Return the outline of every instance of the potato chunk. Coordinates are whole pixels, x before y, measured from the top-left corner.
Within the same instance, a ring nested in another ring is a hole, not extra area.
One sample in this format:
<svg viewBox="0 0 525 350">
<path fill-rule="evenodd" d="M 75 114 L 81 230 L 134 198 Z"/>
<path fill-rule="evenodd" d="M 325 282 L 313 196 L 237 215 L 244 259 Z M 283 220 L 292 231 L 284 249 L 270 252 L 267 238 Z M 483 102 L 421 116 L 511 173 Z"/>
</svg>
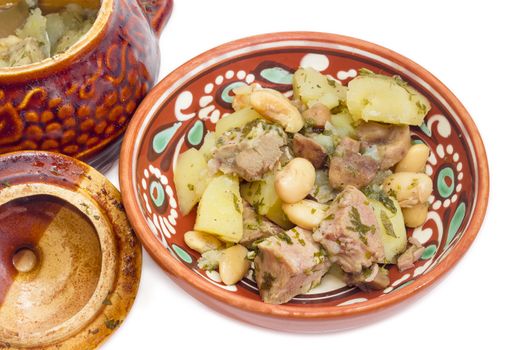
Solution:
<svg viewBox="0 0 525 350">
<path fill-rule="evenodd" d="M 222 135 L 227 131 L 237 127 L 240 128 L 252 121 L 263 117 L 252 108 L 245 108 L 240 110 L 229 115 L 223 117 L 217 122 L 216 127 L 216 137 L 218 138 Z"/>
<path fill-rule="evenodd" d="M 383 243 L 386 263 L 396 263 L 398 255 L 406 250 L 407 244 L 407 238 L 403 215 L 399 204 L 395 198 L 389 196 L 396 209 L 395 214 L 379 201 L 370 198 L 370 204 L 379 223 L 381 238 Z"/>
<path fill-rule="evenodd" d="M 346 97 L 346 87 L 345 87 L 336 81 L 331 79 L 319 72 L 311 68 L 300 68 L 294 73 L 293 80 L 293 86 L 294 96 L 301 99 L 301 101 L 309 107 L 311 107 L 317 103 L 321 103 L 330 109 L 339 106 L 340 101 L 345 101 Z"/>
<path fill-rule="evenodd" d="M 174 180 L 178 201 L 182 214 L 186 215 L 191 211 L 194 206 L 200 199 L 211 177 L 207 165 L 207 160 L 203 154 L 203 153 L 193 148 L 186 151 L 179 156 L 175 170 Z"/>
<path fill-rule="evenodd" d="M 243 184 L 241 186 L 241 192 L 242 198 L 246 200 L 256 211 L 260 215 L 266 216 L 270 220 L 286 230 L 294 226 L 288 219 L 282 209 L 282 202 L 276 192 L 274 184 L 275 182 L 275 172 L 271 172 L 266 174 L 262 180 Z"/>
<path fill-rule="evenodd" d="M 398 77 L 391 77 L 373 73 L 367 70 L 361 70 L 360 75 L 349 82 L 348 86 L 347 101 L 348 109 L 354 120 L 374 121 L 393 124 L 420 125 L 431 107 L 429 101 L 421 94 Z"/>
<path fill-rule="evenodd" d="M 215 235 L 221 240 L 229 242 L 237 242 L 242 238 L 243 232 L 243 219 L 242 215 L 243 207 L 239 190 L 239 181 L 237 177 L 228 175 L 220 175 L 212 178 L 203 194 L 198 207 L 195 230 L 204 232 Z"/>
</svg>

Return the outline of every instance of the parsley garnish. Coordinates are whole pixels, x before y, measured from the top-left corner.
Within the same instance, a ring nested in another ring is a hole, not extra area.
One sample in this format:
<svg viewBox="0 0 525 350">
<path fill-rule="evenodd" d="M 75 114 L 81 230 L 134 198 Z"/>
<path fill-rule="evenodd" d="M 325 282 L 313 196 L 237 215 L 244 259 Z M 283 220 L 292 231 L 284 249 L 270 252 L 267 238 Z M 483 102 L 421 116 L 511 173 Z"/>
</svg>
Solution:
<svg viewBox="0 0 525 350">
<path fill-rule="evenodd" d="M 380 215 L 381 220 L 382 224 L 385 229 L 385 233 L 390 236 L 397 238 L 397 235 L 396 235 L 391 221 L 384 210 L 381 210 Z"/>
<path fill-rule="evenodd" d="M 366 233 L 370 232 L 375 233 L 375 226 L 371 226 L 363 224 L 360 216 L 359 212 L 356 207 L 352 207 L 350 214 L 349 212 L 350 221 L 353 226 L 347 226 L 347 229 L 358 233 L 359 237 L 363 244 L 368 245 L 367 236 L 366 238 Z"/>
<path fill-rule="evenodd" d="M 240 203 L 240 199 L 238 197 L 235 193 L 232 193 L 234 206 L 235 210 L 239 213 L 241 213 Z"/>
<path fill-rule="evenodd" d="M 263 282 L 261 283 L 260 288 L 262 290 L 267 290 L 271 289 L 272 285 L 276 278 L 271 274 L 267 272 L 264 272 L 263 278 Z"/>
<path fill-rule="evenodd" d="M 284 232 L 281 232 L 276 235 L 280 240 L 281 240 L 286 242 L 287 244 L 292 245 L 293 245 L 293 242 L 291 238 Z"/>
<path fill-rule="evenodd" d="M 384 205 L 388 210 L 394 214 L 397 213 L 397 209 L 393 200 L 380 188 L 376 186 L 368 186 L 363 189 L 363 193 L 369 198 L 378 201 Z M 395 194 L 391 194 L 391 196 L 395 196 Z"/>
</svg>

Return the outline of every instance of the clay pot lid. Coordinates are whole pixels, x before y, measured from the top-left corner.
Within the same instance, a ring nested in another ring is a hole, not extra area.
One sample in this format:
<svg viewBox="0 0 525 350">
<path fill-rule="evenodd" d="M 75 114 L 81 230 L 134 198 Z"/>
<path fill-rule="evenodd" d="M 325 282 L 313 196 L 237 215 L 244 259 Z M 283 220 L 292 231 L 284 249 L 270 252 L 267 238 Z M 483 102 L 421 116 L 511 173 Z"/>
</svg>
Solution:
<svg viewBox="0 0 525 350">
<path fill-rule="evenodd" d="M 95 348 L 116 330 L 130 310 L 136 295 L 140 278 L 142 257 L 140 244 L 130 227 L 121 202 L 120 193 L 105 177 L 89 166 L 77 160 L 59 154 L 44 152 L 19 152 L 0 156 L 0 348 L 78 349 Z"/>
</svg>

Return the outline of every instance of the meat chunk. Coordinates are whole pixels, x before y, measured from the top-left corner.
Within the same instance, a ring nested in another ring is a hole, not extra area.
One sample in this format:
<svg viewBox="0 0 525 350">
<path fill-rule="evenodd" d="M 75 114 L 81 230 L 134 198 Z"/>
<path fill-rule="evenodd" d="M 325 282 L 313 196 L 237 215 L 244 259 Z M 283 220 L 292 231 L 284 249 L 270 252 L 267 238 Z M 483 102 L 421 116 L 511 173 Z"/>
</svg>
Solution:
<svg viewBox="0 0 525 350">
<path fill-rule="evenodd" d="M 303 119 L 309 124 L 316 127 L 320 128 L 324 128 L 325 124 L 330 120 L 331 116 L 330 109 L 321 103 L 315 103 L 314 105 L 306 110 L 302 113 Z"/>
<path fill-rule="evenodd" d="M 356 274 L 348 274 L 346 280 L 347 284 L 352 286 L 353 285 L 366 292 L 373 290 L 378 290 L 383 289 L 389 286 L 390 282 L 388 271 L 384 268 L 380 268 L 378 264 L 373 264 L 371 268 L 365 269 L 360 273 Z"/>
<path fill-rule="evenodd" d="M 286 144 L 287 140 L 286 135 L 281 127 L 267 123 L 261 120 L 257 120 L 245 126 L 242 130 L 238 129 L 234 129 L 227 132 L 220 137 L 217 142 L 217 147 L 209 164 L 213 171 L 219 170 L 226 174 L 235 173 L 247 181 L 256 181 L 261 179 L 267 172 L 272 170 L 279 161 L 283 153 L 282 149 Z"/>
<path fill-rule="evenodd" d="M 391 168 L 405 157 L 411 145 L 410 132 L 409 126 L 405 125 L 400 126 L 384 124 L 372 122 L 363 123 L 356 128 L 356 132 L 358 137 L 361 142 L 361 151 L 365 153 L 376 153 L 380 161 L 380 167 L 382 170 Z"/>
<path fill-rule="evenodd" d="M 337 189 L 341 189 L 348 185 L 352 185 L 358 187 L 363 187 L 369 184 L 373 179 L 379 169 L 379 163 L 371 157 L 359 153 L 360 143 L 350 138 L 343 138 L 336 148 L 333 158 L 331 160 L 329 170 L 329 180 L 332 187 Z"/>
<path fill-rule="evenodd" d="M 379 224 L 366 196 L 354 186 L 347 186 L 335 199 L 327 212 L 327 216 L 321 223 L 313 235 L 314 240 L 320 243 L 326 249 L 331 260 L 341 266 L 342 270 L 348 273 L 360 273 L 363 268 L 369 268 L 374 262 L 382 262 L 384 258 L 384 250 L 379 230 Z"/>
<path fill-rule="evenodd" d="M 243 236 L 239 243 L 247 247 L 250 247 L 254 241 L 272 236 L 276 234 L 284 232 L 282 228 L 265 218 L 264 216 L 257 214 L 253 207 L 247 202 L 243 200 Z"/>
<path fill-rule="evenodd" d="M 323 146 L 318 143 L 314 140 L 310 138 L 303 136 L 302 134 L 296 133 L 294 136 L 292 146 L 293 151 L 296 157 L 301 157 L 306 159 L 310 161 L 317 170 L 323 167 L 325 163 L 327 158 L 327 154 Z"/>
<path fill-rule="evenodd" d="M 414 263 L 420 258 L 423 253 L 425 248 L 421 244 L 417 239 L 411 237 L 407 240 L 410 244 L 406 251 L 399 256 L 397 260 L 397 265 L 399 270 L 402 271 L 409 269 L 415 266 Z"/>
<path fill-rule="evenodd" d="M 320 246 L 313 240 L 310 232 L 298 227 L 271 237 L 258 244 L 258 253 L 254 261 L 255 265 L 255 277 L 261 296 L 265 303 L 278 304 L 286 303 L 295 296 L 306 292 L 319 283 L 322 277 L 329 269 L 330 263 Z"/>
</svg>

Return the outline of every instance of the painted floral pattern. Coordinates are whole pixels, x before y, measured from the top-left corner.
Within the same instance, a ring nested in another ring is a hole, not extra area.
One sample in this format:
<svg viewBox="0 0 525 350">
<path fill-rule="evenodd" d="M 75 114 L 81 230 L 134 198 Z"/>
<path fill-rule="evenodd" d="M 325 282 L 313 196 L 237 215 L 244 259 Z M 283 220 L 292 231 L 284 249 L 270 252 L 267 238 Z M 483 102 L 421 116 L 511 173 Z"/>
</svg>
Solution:
<svg viewBox="0 0 525 350">
<path fill-rule="evenodd" d="M 430 210 L 424 226 L 407 232 L 422 242 L 426 248 L 422 258 L 413 269 L 401 272 L 394 266 L 390 269 L 391 285 L 382 291 L 366 293 L 350 287 L 331 277 L 326 277 L 320 285 L 305 295 L 296 296 L 290 303 L 305 305 L 313 303 L 327 305 L 348 305 L 366 301 L 395 291 L 411 283 L 414 279 L 430 270 L 446 256 L 454 244 L 460 239 L 472 213 L 474 188 L 476 184 L 475 156 L 470 153 L 468 135 L 462 132 L 463 126 L 439 97 L 424 88 L 424 84 L 387 64 L 334 48 L 297 47 L 297 49 L 283 48 L 271 48 L 253 53 L 248 49 L 236 59 L 224 63 L 218 62 L 190 77 L 167 98 L 157 112 L 153 113 L 149 127 L 142 138 L 140 150 L 146 155 L 141 157 L 136 167 L 137 188 L 143 213 L 151 230 L 173 257 L 194 271 L 196 275 L 207 280 L 214 286 L 258 300 L 257 287 L 250 275 L 236 286 L 228 287 L 221 284 L 215 275 L 198 269 L 197 264 L 198 255 L 184 244 L 183 237 L 185 232 L 192 229 L 195 218 L 195 210 L 184 218 L 178 210 L 173 179 L 173 159 L 190 147 L 199 147 L 208 131 L 214 130 L 214 124 L 222 117 L 231 113 L 232 90 L 237 87 L 253 83 L 279 90 L 290 96 L 293 71 L 299 66 L 310 66 L 345 84 L 357 75 L 357 69 L 366 68 L 379 73 L 400 75 L 424 94 L 432 102 L 432 108 L 424 123 L 418 127 L 412 127 L 413 140 L 427 144 L 432 150 L 425 172 L 433 178 L 434 192 L 430 199 Z"/>
</svg>

